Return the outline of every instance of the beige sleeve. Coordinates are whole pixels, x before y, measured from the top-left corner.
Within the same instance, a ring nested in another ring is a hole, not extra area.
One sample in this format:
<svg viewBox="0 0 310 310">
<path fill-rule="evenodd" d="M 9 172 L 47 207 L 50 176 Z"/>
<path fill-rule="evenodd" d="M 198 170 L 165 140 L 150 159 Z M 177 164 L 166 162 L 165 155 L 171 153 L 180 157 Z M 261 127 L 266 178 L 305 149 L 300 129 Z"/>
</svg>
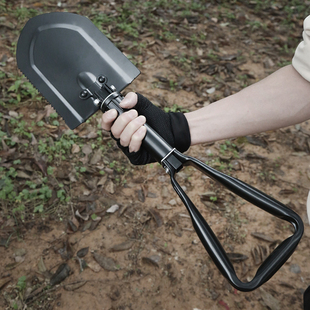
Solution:
<svg viewBox="0 0 310 310">
<path fill-rule="evenodd" d="M 310 14 L 304 21 L 303 41 L 299 44 L 295 52 L 292 62 L 293 67 L 298 71 L 300 75 L 310 82 Z"/>
</svg>

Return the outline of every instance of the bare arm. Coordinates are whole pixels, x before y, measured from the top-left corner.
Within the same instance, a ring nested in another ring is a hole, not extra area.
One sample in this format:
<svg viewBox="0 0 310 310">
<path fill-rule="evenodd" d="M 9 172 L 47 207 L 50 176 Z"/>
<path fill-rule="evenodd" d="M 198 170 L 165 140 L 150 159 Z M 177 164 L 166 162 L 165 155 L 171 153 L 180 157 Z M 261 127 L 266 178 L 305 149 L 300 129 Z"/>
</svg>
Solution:
<svg viewBox="0 0 310 310">
<path fill-rule="evenodd" d="M 280 69 L 266 78 L 252 85 L 233 95 L 218 101 L 204 108 L 185 114 L 190 128 L 191 140 L 192 145 L 256 133 L 288 126 L 302 122 L 310 118 L 310 83 L 306 80 L 290 65 Z"/>
<path fill-rule="evenodd" d="M 191 112 L 185 114 L 189 126 L 191 139 L 191 145 L 253 134 L 264 131 L 277 129 L 302 122 L 310 118 L 310 83 L 306 80 L 290 65 L 279 70 L 262 80 L 250 86 L 235 94 L 220 100 L 204 108 Z M 123 114 L 114 122 L 117 115 L 116 110 L 112 110 L 103 114 L 102 123 L 103 130 L 111 130 L 115 137 L 120 138 L 122 146 L 129 146 L 130 151 L 136 151 L 140 148 L 142 139 L 144 138 L 146 131 L 144 125 L 146 119 L 142 116 L 137 117 L 137 111 L 129 111 Z M 122 102 L 121 106 L 128 109 L 133 108 L 137 102 L 137 96 L 133 93 L 129 93 Z"/>
</svg>

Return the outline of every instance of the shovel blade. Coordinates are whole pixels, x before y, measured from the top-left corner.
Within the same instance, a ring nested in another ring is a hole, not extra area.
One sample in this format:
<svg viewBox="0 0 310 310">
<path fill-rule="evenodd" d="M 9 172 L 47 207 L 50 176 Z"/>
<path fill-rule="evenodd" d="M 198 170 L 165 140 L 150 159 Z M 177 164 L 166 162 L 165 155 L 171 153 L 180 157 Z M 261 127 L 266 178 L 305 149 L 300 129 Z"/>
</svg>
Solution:
<svg viewBox="0 0 310 310">
<path fill-rule="evenodd" d="M 113 85 L 119 93 L 141 73 L 114 44 L 87 18 L 73 13 L 55 12 L 36 16 L 28 21 L 22 31 L 18 41 L 16 55 L 18 67 L 29 80 L 58 112 L 62 117 L 68 126 L 72 129 L 84 122 L 100 108 L 90 100 L 84 100 L 79 97 L 82 90 L 91 85 L 82 85 L 80 76 L 89 76 L 90 81 L 102 75 L 106 77 L 108 86 Z"/>
</svg>

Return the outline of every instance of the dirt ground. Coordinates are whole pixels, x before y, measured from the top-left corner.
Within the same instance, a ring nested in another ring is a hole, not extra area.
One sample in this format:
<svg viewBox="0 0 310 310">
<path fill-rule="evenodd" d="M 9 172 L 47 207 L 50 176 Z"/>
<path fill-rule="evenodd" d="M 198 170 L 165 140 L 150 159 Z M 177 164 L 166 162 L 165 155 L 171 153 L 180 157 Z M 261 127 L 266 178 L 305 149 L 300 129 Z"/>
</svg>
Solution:
<svg viewBox="0 0 310 310">
<path fill-rule="evenodd" d="M 102 144 L 109 145 L 102 153 L 97 146 L 78 150 L 72 146 L 62 159 L 49 163 L 36 146 L 41 138 L 57 141 L 68 129 L 62 120 L 56 129 L 47 122 L 43 127 L 33 127 L 32 133 L 35 138 L 26 148 L 22 146 L 22 140 L 27 138 L 16 133 L 18 148 L 6 147 L 6 137 L 2 136 L 1 165 L 5 170 L 14 167 L 21 172 L 15 179 L 15 187 L 22 190 L 28 180 L 32 180 L 49 165 L 54 167 L 53 175 L 48 180 L 53 188 L 61 181 L 71 199 L 66 202 L 54 196 L 44 205 L 46 211 L 38 215 L 29 201 L 26 214 L 21 220 L 11 215 L 12 202 L 1 200 L 0 289 L 0 309 L 127 309 L 165 310 L 178 309 L 197 310 L 244 309 L 263 310 L 302 309 L 302 294 L 310 283 L 310 230 L 306 210 L 306 200 L 310 186 L 310 122 L 304 123 L 270 132 L 191 147 L 187 154 L 251 185 L 280 201 L 300 215 L 305 225 L 304 235 L 294 254 L 268 282 L 253 292 L 241 292 L 232 287 L 218 270 L 200 242 L 187 211 L 170 184 L 170 178 L 159 164 L 137 167 L 131 166 L 106 133 L 96 134 L 100 125 L 100 113 L 74 131 L 83 142 L 83 146 Z M 259 1 L 241 2 L 212 2 L 205 4 L 205 10 L 191 10 L 187 15 L 161 1 L 155 1 L 150 12 L 155 19 L 164 19 L 163 25 L 176 37 L 169 39 L 165 33 L 149 20 L 139 29 L 139 38 L 112 24 L 101 24 L 112 33 L 112 41 L 140 68 L 141 74 L 125 91 L 138 91 L 163 108 L 192 111 L 238 91 L 247 85 L 257 82 L 291 60 L 293 49 L 301 38 L 302 20 L 298 20 L 299 15 L 292 15 L 289 27 L 282 21 L 287 18 L 286 1 L 281 1 L 258 11 L 253 5 Z M 245 282 L 252 279 L 264 257 L 293 232 L 291 225 L 274 217 L 243 200 L 193 168 L 187 166 L 178 175 L 178 180 L 213 230 L 231 259 L 239 277 Z M 0 68 L 6 75 L 1 82 L 3 104 L 0 111 L 8 120 L 18 114 L 29 124 L 33 118 L 46 114 L 46 102 L 34 102 L 28 98 L 13 106 L 4 99 L 13 92 L 8 90 L 14 79 L 9 76 L 9 71 L 18 74 L 14 53 L 8 46 L 17 40 L 23 22 L 2 9 L 0 57 L 6 64 Z M 130 1 L 40 1 L 13 1 L 9 9 L 24 7 L 40 12 L 68 11 L 91 16 L 98 13 L 116 18 Z M 85 170 L 79 174 L 72 174 L 77 163 L 82 163 Z M 3 133 L 8 129 L 3 117 L 1 124 Z M 131 22 L 138 18 L 132 14 Z"/>
</svg>

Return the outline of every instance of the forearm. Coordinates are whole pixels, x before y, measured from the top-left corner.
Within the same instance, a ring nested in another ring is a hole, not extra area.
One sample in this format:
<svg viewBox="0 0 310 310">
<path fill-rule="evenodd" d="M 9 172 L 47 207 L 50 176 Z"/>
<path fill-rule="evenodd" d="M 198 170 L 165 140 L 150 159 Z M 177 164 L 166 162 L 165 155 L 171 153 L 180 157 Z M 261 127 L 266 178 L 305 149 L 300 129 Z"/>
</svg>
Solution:
<svg viewBox="0 0 310 310">
<path fill-rule="evenodd" d="M 279 128 L 302 122 L 310 118 L 310 83 L 300 76 L 293 67 L 289 65 L 277 71 L 263 80 L 252 85 L 233 95 L 218 101 L 204 108 L 185 114 L 189 125 L 191 136 L 191 145 L 195 144 L 242 136 Z"/>
</svg>

